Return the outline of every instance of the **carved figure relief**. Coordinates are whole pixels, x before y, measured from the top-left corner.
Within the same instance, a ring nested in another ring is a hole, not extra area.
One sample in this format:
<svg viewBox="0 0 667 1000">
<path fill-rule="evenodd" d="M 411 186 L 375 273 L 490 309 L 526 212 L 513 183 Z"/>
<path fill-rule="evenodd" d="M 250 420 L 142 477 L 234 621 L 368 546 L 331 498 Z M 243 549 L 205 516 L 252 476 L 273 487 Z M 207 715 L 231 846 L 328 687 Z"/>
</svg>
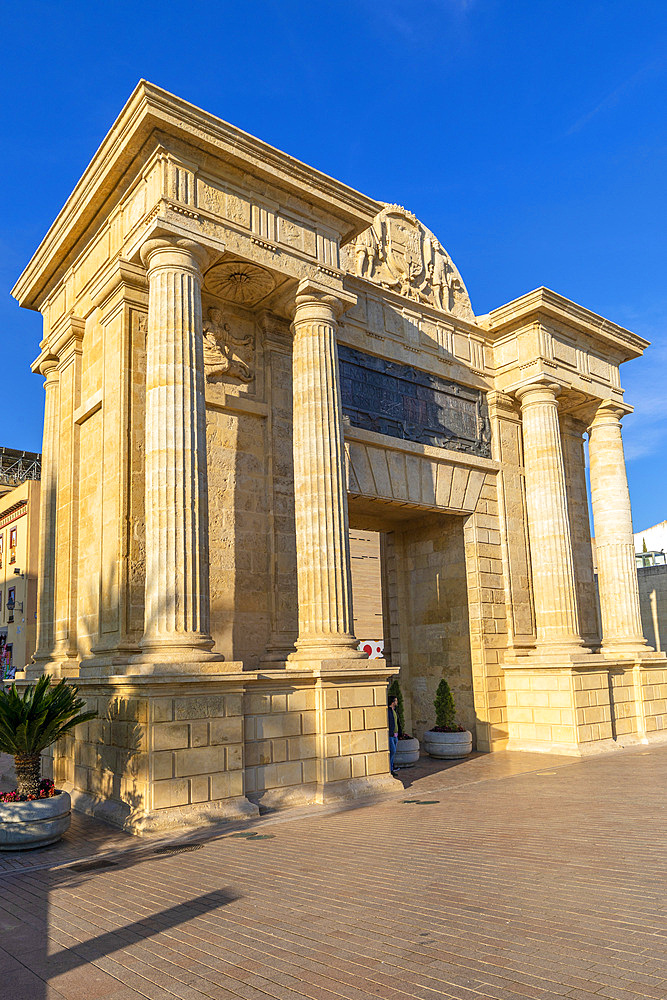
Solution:
<svg viewBox="0 0 667 1000">
<path fill-rule="evenodd" d="M 344 249 L 343 263 L 347 270 L 397 292 L 414 301 L 422 302 L 465 319 L 474 319 L 468 293 L 454 264 L 432 232 L 422 225 L 414 215 L 398 205 L 386 205 L 378 215 L 371 226 L 357 237 L 354 242 Z"/>
<path fill-rule="evenodd" d="M 251 336 L 239 337 L 235 336 L 228 323 L 224 322 L 221 310 L 215 307 L 207 309 L 207 319 L 203 324 L 204 365 L 207 379 L 225 376 L 249 383 L 254 377 L 252 366 L 253 340 Z M 235 348 L 246 348 L 246 356 L 249 356 L 250 364 L 243 360 Z"/>
</svg>

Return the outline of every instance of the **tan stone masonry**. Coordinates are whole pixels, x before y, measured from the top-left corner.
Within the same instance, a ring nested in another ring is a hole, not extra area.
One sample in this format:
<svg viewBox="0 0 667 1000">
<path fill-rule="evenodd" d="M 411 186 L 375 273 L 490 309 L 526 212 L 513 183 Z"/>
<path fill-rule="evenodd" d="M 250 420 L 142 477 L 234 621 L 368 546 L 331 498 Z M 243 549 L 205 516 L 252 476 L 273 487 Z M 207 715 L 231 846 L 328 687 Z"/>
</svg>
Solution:
<svg viewBox="0 0 667 1000">
<path fill-rule="evenodd" d="M 44 672 L 71 677 L 100 716 L 55 748 L 55 771 L 78 805 L 135 831 L 253 813 L 259 808 L 380 794 L 396 786 L 388 770 L 385 691 L 391 674 L 399 673 L 409 727 L 419 736 L 433 724 L 433 695 L 442 676 L 448 679 L 477 749 L 491 752 L 506 746 L 581 754 L 666 736 L 667 666 L 643 641 L 632 555 L 631 522 L 619 419 L 626 412 L 619 367 L 649 346 L 638 336 L 545 288 L 476 317 L 462 277 L 436 236 L 408 210 L 369 198 L 142 80 L 13 290 L 21 305 L 41 312 L 45 331 L 33 369 L 45 377 L 38 637 L 34 661 L 19 684 Z M 380 533 L 385 659 L 369 660 L 356 649 L 348 526 Z M 588 427 L 602 628 L 599 635 L 586 498 L 583 435 Z"/>
</svg>

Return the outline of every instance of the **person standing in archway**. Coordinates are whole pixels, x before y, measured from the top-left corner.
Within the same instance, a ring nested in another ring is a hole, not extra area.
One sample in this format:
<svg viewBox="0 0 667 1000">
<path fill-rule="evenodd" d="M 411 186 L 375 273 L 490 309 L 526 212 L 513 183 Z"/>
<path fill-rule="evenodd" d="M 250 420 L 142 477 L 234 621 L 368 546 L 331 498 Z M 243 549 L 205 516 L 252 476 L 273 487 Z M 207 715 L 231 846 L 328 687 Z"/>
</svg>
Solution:
<svg viewBox="0 0 667 1000">
<path fill-rule="evenodd" d="M 396 774 L 394 762 L 397 749 L 398 739 L 401 734 L 401 729 L 397 710 L 398 700 L 395 695 L 388 696 L 388 719 L 389 741 L 390 770 L 392 775 Z"/>
</svg>

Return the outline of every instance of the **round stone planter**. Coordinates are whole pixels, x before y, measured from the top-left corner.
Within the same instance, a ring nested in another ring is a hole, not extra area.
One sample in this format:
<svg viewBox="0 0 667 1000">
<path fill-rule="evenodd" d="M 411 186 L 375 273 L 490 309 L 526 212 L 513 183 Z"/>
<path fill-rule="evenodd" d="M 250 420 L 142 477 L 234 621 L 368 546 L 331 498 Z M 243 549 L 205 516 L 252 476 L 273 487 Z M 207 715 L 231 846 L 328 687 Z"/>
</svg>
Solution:
<svg viewBox="0 0 667 1000">
<path fill-rule="evenodd" d="M 424 733 L 424 748 L 429 755 L 438 758 L 461 758 L 472 752 L 472 735 L 469 731 L 446 733 L 448 732 L 437 732 L 432 730 Z"/>
<path fill-rule="evenodd" d="M 420 746 L 418 739 L 413 737 L 409 739 L 399 739 L 397 745 L 397 749 L 394 760 L 395 767 L 398 767 L 410 765 L 415 763 L 419 760 Z"/>
<path fill-rule="evenodd" d="M 62 791 L 53 797 L 29 801 L 0 803 L 0 851 L 11 851 L 29 849 L 45 846 L 58 841 L 70 826 L 71 818 L 71 804 L 70 795 L 66 792 Z"/>
</svg>

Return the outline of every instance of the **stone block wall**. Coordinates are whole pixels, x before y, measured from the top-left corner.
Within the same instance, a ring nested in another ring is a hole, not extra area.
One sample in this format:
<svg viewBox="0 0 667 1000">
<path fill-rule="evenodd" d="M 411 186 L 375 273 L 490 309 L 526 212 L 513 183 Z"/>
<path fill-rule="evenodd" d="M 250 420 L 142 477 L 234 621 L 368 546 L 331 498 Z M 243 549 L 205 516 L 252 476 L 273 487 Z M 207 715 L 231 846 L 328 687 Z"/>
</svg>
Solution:
<svg viewBox="0 0 667 1000">
<path fill-rule="evenodd" d="M 487 472 L 475 511 L 466 521 L 464 531 L 465 564 L 470 635 L 471 666 L 474 698 L 476 749 L 481 750 L 502 749 L 508 738 L 504 672 L 500 663 L 509 640 L 509 628 L 503 542 L 499 514 L 498 477 Z"/>
<path fill-rule="evenodd" d="M 288 677 L 281 684 L 279 680 L 269 683 L 254 683 L 244 697 L 244 722 L 246 795 L 253 801 L 260 801 L 268 796 L 273 800 L 314 801 L 317 778 L 317 742 L 316 693 L 312 685 L 297 689 Z"/>
<path fill-rule="evenodd" d="M 265 806 L 277 806 L 319 801 L 337 795 L 337 785 L 341 794 L 354 793 L 355 781 L 363 783 L 363 779 L 388 772 L 388 751 L 386 685 L 373 677 L 366 679 L 358 673 L 346 680 L 305 677 L 301 680 L 289 675 L 277 676 L 268 681 L 260 678 L 251 684 L 244 698 L 246 794 L 250 800 Z"/>
<path fill-rule="evenodd" d="M 585 744 L 613 738 L 612 709 L 610 698 L 609 671 L 605 669 L 573 672 L 572 679 L 575 713 L 575 730 L 574 737 L 577 744 Z"/>
<path fill-rule="evenodd" d="M 99 717 L 77 727 L 50 750 L 46 773 L 50 773 L 57 784 L 63 784 L 72 794 L 75 806 L 85 811 L 94 811 L 118 825 L 128 828 L 150 805 L 149 699 L 145 696 L 117 697 L 102 689 L 92 690 L 79 682 L 80 694 L 84 696 L 85 711 L 97 711 Z"/>
<path fill-rule="evenodd" d="M 156 810 L 201 803 L 214 803 L 244 795 L 243 765 L 243 725 L 241 692 L 232 690 L 222 693 L 200 695 L 156 697 L 150 701 L 150 726 L 152 777 L 152 808 Z"/>
<path fill-rule="evenodd" d="M 667 668 L 663 665 L 653 667 L 642 665 L 639 669 L 639 682 L 644 715 L 644 720 L 647 737 L 667 734 Z"/>
<path fill-rule="evenodd" d="M 625 737 L 640 734 L 643 726 L 641 714 L 641 704 L 637 703 L 637 689 L 635 672 L 633 668 L 609 668 L 609 693 L 613 719 L 614 736 L 621 740 Z"/>
<path fill-rule="evenodd" d="M 97 710 L 98 718 L 80 726 L 56 745 L 46 768 L 72 792 L 76 808 L 95 813 L 128 830 L 142 830 L 174 825 L 185 806 L 196 814 L 198 808 L 222 815 L 248 811 L 244 807 L 244 763 L 242 689 L 239 684 L 213 684 L 190 694 L 183 690 L 193 684 L 171 684 L 166 692 L 147 682 L 139 697 L 136 693 L 120 694 L 79 681 L 80 691 L 85 697 L 87 710 Z"/>
<path fill-rule="evenodd" d="M 631 660 L 612 662 L 601 668 L 544 668 L 510 667 L 506 672 L 509 723 L 511 736 L 510 749 L 542 749 L 574 754 L 592 752 L 604 747 L 606 741 L 615 740 L 621 746 L 640 742 L 662 734 L 667 703 L 667 669 L 663 666 L 647 666 Z"/>
<path fill-rule="evenodd" d="M 143 682 L 140 692 L 127 683 L 114 692 L 112 684 L 78 680 L 88 710 L 98 711 L 98 718 L 76 728 L 45 755 L 44 773 L 71 792 L 75 806 L 133 832 L 145 832 L 181 824 L 257 814 L 257 805 L 276 807 L 364 795 L 389 774 L 386 696 L 386 669 L 383 661 L 372 661 L 375 666 L 315 677 L 311 671 L 271 671 L 206 680 L 202 677 Z"/>
<path fill-rule="evenodd" d="M 596 689 L 589 687 L 593 680 L 585 677 L 586 687 L 582 686 L 585 678 L 575 678 L 569 670 L 511 667 L 505 670 L 505 679 L 510 740 L 509 748 L 518 747 L 529 749 L 546 749 L 556 743 L 563 752 L 576 750 L 578 718 L 584 725 L 584 718 L 589 719 L 587 725 L 593 726 L 593 716 L 597 714 Z M 575 695 L 575 679 L 579 687 Z"/>
<path fill-rule="evenodd" d="M 321 682 L 317 689 L 320 738 L 323 744 L 320 763 L 321 781 L 326 782 L 360 779 L 386 773 L 388 765 L 387 690 L 386 684 L 366 682 L 358 675 L 355 684 L 343 687 L 331 682 Z"/>
<path fill-rule="evenodd" d="M 450 685 L 456 704 L 458 717 L 463 724 L 474 731 L 475 721 L 472 675 L 463 529 L 463 518 L 444 514 L 426 516 L 409 523 L 404 530 L 393 533 L 396 552 L 400 641 L 400 680 L 405 700 L 407 729 L 419 738 L 435 723 L 433 702 L 438 684 L 444 676 Z M 396 661 L 395 643 L 392 638 L 391 650 L 393 666 Z"/>
</svg>

